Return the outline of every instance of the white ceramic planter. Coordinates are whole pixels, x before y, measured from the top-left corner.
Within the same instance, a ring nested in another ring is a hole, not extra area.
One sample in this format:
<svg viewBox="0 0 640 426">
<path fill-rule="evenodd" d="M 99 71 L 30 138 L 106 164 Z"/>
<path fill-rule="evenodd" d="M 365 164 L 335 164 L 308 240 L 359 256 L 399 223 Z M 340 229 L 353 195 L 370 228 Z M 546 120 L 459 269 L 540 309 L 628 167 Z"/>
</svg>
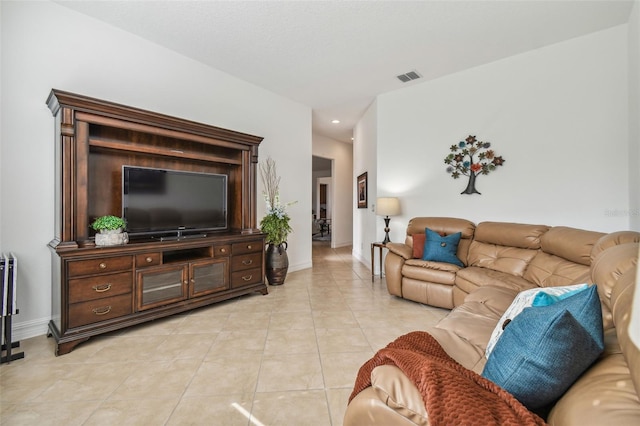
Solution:
<svg viewBox="0 0 640 426">
<path fill-rule="evenodd" d="M 98 246 L 105 246 L 122 245 L 128 243 L 128 235 L 126 232 L 122 232 L 122 229 L 115 230 L 102 230 L 95 235 L 95 244 Z"/>
</svg>

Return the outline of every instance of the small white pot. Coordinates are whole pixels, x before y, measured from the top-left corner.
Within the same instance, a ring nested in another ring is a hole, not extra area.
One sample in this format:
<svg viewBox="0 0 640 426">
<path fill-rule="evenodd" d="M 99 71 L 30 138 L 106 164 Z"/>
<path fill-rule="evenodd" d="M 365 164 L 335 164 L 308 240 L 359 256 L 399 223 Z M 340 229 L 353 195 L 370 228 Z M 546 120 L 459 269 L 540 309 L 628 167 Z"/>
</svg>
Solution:
<svg viewBox="0 0 640 426">
<path fill-rule="evenodd" d="M 115 230 L 102 230 L 95 235 L 95 244 L 98 246 L 105 246 L 122 245 L 128 243 L 128 235 L 126 232 L 122 232 L 122 229 Z"/>
</svg>

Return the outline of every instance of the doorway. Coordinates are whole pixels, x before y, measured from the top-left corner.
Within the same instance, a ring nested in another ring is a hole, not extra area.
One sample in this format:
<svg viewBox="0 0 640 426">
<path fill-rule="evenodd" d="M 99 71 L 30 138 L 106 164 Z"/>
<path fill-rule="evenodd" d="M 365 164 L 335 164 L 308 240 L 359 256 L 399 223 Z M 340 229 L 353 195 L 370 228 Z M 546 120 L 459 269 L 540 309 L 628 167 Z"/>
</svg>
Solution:
<svg viewBox="0 0 640 426">
<path fill-rule="evenodd" d="M 332 238 L 332 219 L 333 215 L 332 194 L 332 170 L 333 160 L 321 157 L 313 156 L 312 203 L 312 239 L 315 241 L 322 241 L 330 243 Z"/>
</svg>

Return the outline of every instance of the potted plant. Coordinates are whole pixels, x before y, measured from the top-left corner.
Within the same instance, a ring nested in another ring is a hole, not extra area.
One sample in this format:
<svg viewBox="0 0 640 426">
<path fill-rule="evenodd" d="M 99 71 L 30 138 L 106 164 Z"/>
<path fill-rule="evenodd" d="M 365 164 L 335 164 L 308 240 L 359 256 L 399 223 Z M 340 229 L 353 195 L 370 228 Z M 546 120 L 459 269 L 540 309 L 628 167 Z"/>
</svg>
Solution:
<svg viewBox="0 0 640 426">
<path fill-rule="evenodd" d="M 128 243 L 128 236 L 126 232 L 123 232 L 126 227 L 126 222 L 120 217 L 109 215 L 96 218 L 91 227 L 98 232 L 95 237 L 95 244 L 99 246 L 121 245 Z"/>
<path fill-rule="evenodd" d="M 260 228 L 262 232 L 266 234 L 267 249 L 265 263 L 266 275 L 268 282 L 272 285 L 279 285 L 284 283 L 288 269 L 287 242 L 287 238 L 292 229 L 289 223 L 290 218 L 286 211 L 286 207 L 296 202 L 289 203 L 284 206 L 280 203 L 279 192 L 280 177 L 277 175 L 275 162 L 270 156 L 266 161 L 260 164 L 260 170 L 261 178 L 265 188 L 263 192 L 267 208 L 267 212 L 260 222 Z"/>
</svg>

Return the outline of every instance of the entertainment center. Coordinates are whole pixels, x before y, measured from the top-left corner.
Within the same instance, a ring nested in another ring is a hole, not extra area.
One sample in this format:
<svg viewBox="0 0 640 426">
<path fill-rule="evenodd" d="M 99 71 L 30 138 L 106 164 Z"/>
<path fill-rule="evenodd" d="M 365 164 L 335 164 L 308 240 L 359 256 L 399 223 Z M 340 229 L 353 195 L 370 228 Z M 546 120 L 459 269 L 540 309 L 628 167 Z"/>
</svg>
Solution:
<svg viewBox="0 0 640 426">
<path fill-rule="evenodd" d="M 257 227 L 256 208 L 256 182 L 259 145 L 263 138 L 53 89 L 46 102 L 55 119 L 55 237 L 49 244 L 52 251 L 52 318 L 49 324 L 49 333 L 56 341 L 56 355 L 66 354 L 91 337 L 254 292 L 266 293 L 264 255 L 264 236 Z M 136 224 L 128 244 L 117 246 L 96 246 L 90 224 L 97 217 L 105 215 L 124 216 L 128 214 Z M 133 183 L 137 192 L 131 195 L 129 176 L 138 172 L 143 176 Z M 136 214 L 123 208 L 123 202 L 137 206 Z M 175 198 L 159 200 L 165 193 L 173 193 Z M 202 185 L 211 185 L 211 192 L 203 191 Z M 156 178 L 153 173 L 167 175 Z M 203 201 L 209 194 L 211 202 Z"/>
</svg>

